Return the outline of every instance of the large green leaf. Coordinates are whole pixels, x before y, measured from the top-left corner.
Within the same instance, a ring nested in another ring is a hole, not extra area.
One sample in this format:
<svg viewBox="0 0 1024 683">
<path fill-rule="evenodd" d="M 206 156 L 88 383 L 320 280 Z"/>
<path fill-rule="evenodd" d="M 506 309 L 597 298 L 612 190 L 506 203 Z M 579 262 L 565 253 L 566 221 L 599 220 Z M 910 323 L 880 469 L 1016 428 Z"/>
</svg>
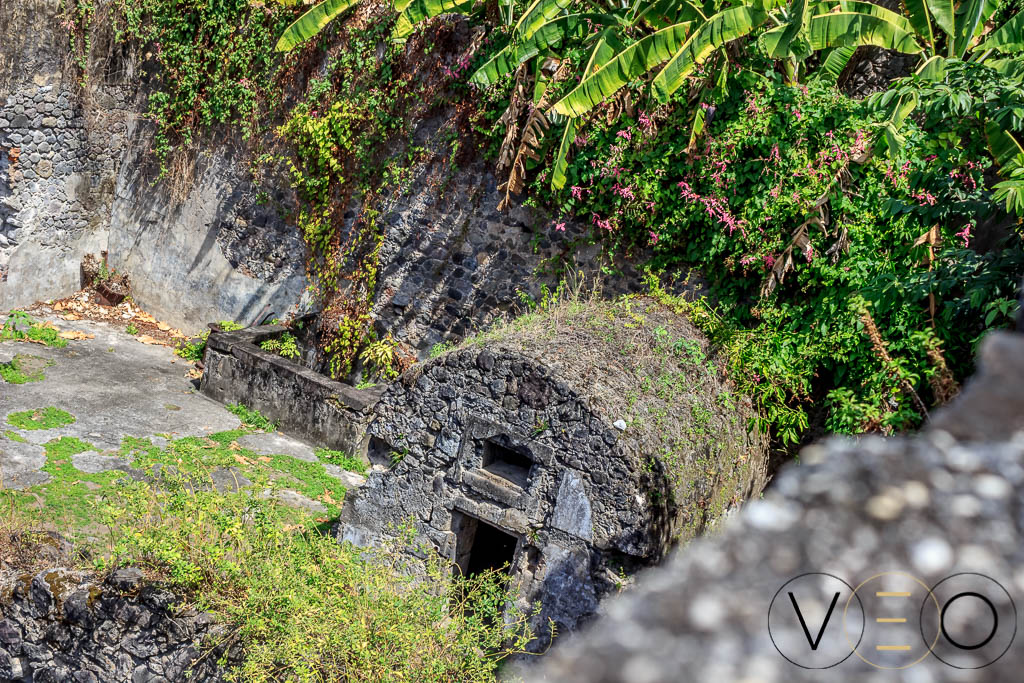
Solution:
<svg viewBox="0 0 1024 683">
<path fill-rule="evenodd" d="M 950 38 L 950 46 L 952 49 L 952 40 L 955 36 L 955 0 L 926 0 L 929 10 L 934 21 Z"/>
<path fill-rule="evenodd" d="M 806 29 L 810 16 L 810 3 L 805 0 L 794 0 L 789 8 L 789 21 L 781 26 L 766 32 L 763 37 L 765 48 L 769 56 L 775 59 L 785 59 L 791 56 L 807 56 L 799 54 L 794 55 L 792 49 L 794 42 Z"/>
<path fill-rule="evenodd" d="M 551 174 L 551 185 L 552 189 L 557 190 L 562 189 L 565 185 L 567 179 L 565 174 L 568 166 L 568 153 L 576 135 L 576 119 L 571 118 L 567 120 L 560 144 L 556 154 Z"/>
<path fill-rule="evenodd" d="M 926 0 L 902 0 L 909 20 L 914 27 L 916 31 L 926 42 L 930 48 L 934 51 L 936 47 L 936 41 L 932 24 L 932 16 Z"/>
<path fill-rule="evenodd" d="M 514 70 L 519 65 L 517 50 L 514 45 L 507 45 L 497 52 L 470 77 L 469 82 L 484 87 L 494 84 L 504 75 Z"/>
<path fill-rule="evenodd" d="M 658 31 L 640 40 L 621 51 L 605 65 L 588 77 L 553 106 L 554 112 L 573 117 L 579 116 L 592 108 L 627 84 L 673 56 L 686 41 L 691 22 L 685 22 Z"/>
<path fill-rule="evenodd" d="M 927 60 L 916 70 L 915 74 L 923 80 L 937 81 L 943 78 L 945 74 L 946 63 L 946 59 L 938 55 L 934 55 Z"/>
<path fill-rule="evenodd" d="M 563 44 L 566 39 L 578 41 L 590 35 L 593 27 L 614 23 L 615 19 L 609 15 L 601 14 L 574 14 L 558 18 L 541 26 L 531 37 L 517 45 L 509 45 L 499 51 L 470 77 L 470 82 L 485 87 L 494 83 L 502 76 L 512 71 L 520 64 L 551 48 L 556 48 Z"/>
<path fill-rule="evenodd" d="M 830 49 L 825 53 L 818 71 L 815 77 L 823 81 L 835 83 L 846 67 L 856 50 L 857 46 L 843 46 Z"/>
<path fill-rule="evenodd" d="M 976 29 L 982 21 L 984 12 L 987 4 L 986 0 L 965 0 L 962 4 L 956 27 L 957 32 L 954 44 L 954 56 L 961 59 L 964 55 L 974 37 Z"/>
<path fill-rule="evenodd" d="M 665 102 L 682 84 L 695 67 L 720 47 L 731 41 L 748 34 L 767 19 L 767 13 L 754 7 L 740 6 L 723 11 L 713 16 L 696 30 L 655 77 L 652 82 L 652 88 L 660 101 Z"/>
<path fill-rule="evenodd" d="M 544 24 L 570 6 L 574 0 L 534 0 L 520 18 L 515 27 L 514 32 L 518 40 L 528 39 Z"/>
<path fill-rule="evenodd" d="M 999 59 L 995 60 L 989 59 L 984 62 L 985 66 L 993 69 L 1000 74 L 1009 78 L 1016 78 L 1024 74 L 1024 60 L 1018 59 Z"/>
<path fill-rule="evenodd" d="M 1017 53 L 1024 50 L 1024 12 L 1017 14 L 997 30 L 990 34 L 986 40 L 974 50 L 982 52 L 990 50 L 995 50 L 1007 54 Z"/>
<path fill-rule="evenodd" d="M 841 11 L 848 12 L 856 12 L 872 15 L 896 25 L 908 33 L 915 33 L 916 29 L 912 22 L 902 15 L 870 2 L 855 0 L 842 0 L 839 2 Z"/>
<path fill-rule="evenodd" d="M 815 16 L 811 19 L 808 32 L 813 50 L 820 50 L 830 47 L 872 45 L 911 54 L 919 53 L 923 49 L 914 41 L 914 35 L 896 25 L 878 17 L 857 12 L 839 12 Z"/>
<path fill-rule="evenodd" d="M 658 0 L 653 2 L 638 4 L 636 14 L 630 18 L 629 25 L 635 25 L 644 22 L 656 30 L 687 21 L 706 21 L 707 17 L 699 6 L 687 0 Z"/>
<path fill-rule="evenodd" d="M 392 33 L 392 38 L 399 40 L 406 39 L 415 29 L 416 25 L 427 19 L 447 13 L 469 13 L 477 0 L 412 0 L 399 17 Z"/>
<path fill-rule="evenodd" d="M 988 120 L 985 127 L 986 136 L 993 158 L 1000 168 L 1006 166 L 1020 154 L 1024 153 L 1024 149 L 1014 136 L 995 121 Z"/>
<path fill-rule="evenodd" d="M 276 50 L 280 52 L 286 52 L 291 50 L 299 44 L 318 34 L 328 23 L 347 9 L 355 4 L 360 0 L 324 0 L 305 13 L 284 31 L 276 46 Z"/>
</svg>

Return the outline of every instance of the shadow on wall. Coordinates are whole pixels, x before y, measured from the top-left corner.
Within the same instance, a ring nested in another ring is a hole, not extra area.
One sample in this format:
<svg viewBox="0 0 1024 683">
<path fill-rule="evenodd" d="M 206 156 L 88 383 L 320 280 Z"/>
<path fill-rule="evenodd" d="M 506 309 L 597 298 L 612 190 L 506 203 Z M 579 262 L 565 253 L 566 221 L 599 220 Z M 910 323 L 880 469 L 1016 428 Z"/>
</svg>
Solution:
<svg viewBox="0 0 1024 683">
<path fill-rule="evenodd" d="M 138 123 L 130 136 L 133 157 L 123 163 L 117 180 L 108 247 L 114 267 L 131 274 L 135 299 L 153 315 L 185 328 L 195 328 L 198 322 L 227 319 L 250 325 L 269 315 L 280 317 L 296 311 L 306 285 L 304 271 L 305 249 L 294 227 L 287 224 L 273 205 L 258 202 L 262 188 L 253 184 L 242 158 L 244 151 L 230 144 L 209 145 L 214 151 L 199 156 L 193 161 L 195 179 L 183 199 L 176 201 L 168 180 L 151 186 L 152 170 L 143 157 L 151 131 L 148 124 Z M 284 200 L 284 192 L 277 191 L 276 200 Z"/>
</svg>

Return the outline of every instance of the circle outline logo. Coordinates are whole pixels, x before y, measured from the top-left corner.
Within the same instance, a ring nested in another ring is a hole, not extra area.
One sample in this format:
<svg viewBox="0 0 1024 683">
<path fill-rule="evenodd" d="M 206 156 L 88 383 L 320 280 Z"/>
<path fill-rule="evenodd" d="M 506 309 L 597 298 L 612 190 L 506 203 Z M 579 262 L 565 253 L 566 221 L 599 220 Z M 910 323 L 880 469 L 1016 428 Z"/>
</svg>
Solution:
<svg viewBox="0 0 1024 683">
<path fill-rule="evenodd" d="M 847 582 L 841 578 L 832 574 L 824 572 L 806 572 L 788 580 L 776 591 L 769 605 L 768 614 L 768 632 L 773 645 L 779 654 L 785 659 L 794 665 L 807 670 L 824 670 L 836 667 L 844 662 L 856 652 L 853 648 L 846 656 L 833 664 L 821 667 L 816 667 L 803 665 L 791 659 L 784 653 L 776 642 L 771 627 L 771 611 L 777 598 L 788 585 L 802 578 L 810 576 L 825 576 L 837 580 L 851 590 L 851 596 L 847 601 L 844 610 L 844 617 L 843 624 L 845 625 L 846 610 L 849 606 L 851 598 L 856 597 L 861 609 L 862 623 L 860 636 L 857 642 L 858 647 L 866 629 L 866 615 L 860 597 L 856 595 L 855 589 Z"/>
</svg>

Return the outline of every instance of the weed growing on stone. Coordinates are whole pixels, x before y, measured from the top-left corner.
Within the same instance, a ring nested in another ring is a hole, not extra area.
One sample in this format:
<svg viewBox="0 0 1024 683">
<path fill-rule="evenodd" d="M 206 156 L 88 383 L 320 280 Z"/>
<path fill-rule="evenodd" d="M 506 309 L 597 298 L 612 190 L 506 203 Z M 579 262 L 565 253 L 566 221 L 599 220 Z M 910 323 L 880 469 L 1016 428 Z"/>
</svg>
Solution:
<svg viewBox="0 0 1024 683">
<path fill-rule="evenodd" d="M 244 426 L 268 432 L 272 432 L 276 430 L 277 424 L 269 420 L 256 410 L 249 408 L 239 402 L 238 404 L 230 404 L 226 406 L 228 410 L 237 416 L 241 421 Z"/>
<path fill-rule="evenodd" d="M 300 357 L 300 351 L 298 347 L 297 339 L 290 333 L 286 331 L 282 333 L 279 337 L 268 339 L 260 343 L 261 349 L 268 352 L 275 353 L 285 358 L 296 359 Z"/>
<path fill-rule="evenodd" d="M 59 332 L 52 324 L 42 323 L 23 311 L 16 310 L 10 312 L 0 331 L 0 341 L 30 341 L 58 348 L 67 347 L 67 340 L 60 337 Z"/>
<path fill-rule="evenodd" d="M 9 440 L 21 443 L 28 443 L 27 439 L 13 430 L 4 430 L 4 437 Z"/>
<path fill-rule="evenodd" d="M 76 420 L 74 416 L 67 412 L 51 406 L 33 410 L 10 413 L 7 417 L 7 423 L 16 428 L 24 430 L 44 430 L 53 429 L 74 423 Z"/>
<path fill-rule="evenodd" d="M 131 323 L 126 326 L 125 330 L 127 334 L 134 336 L 138 334 L 139 330 L 137 326 Z"/>
<path fill-rule="evenodd" d="M 319 448 L 315 450 L 316 457 L 322 462 L 336 465 L 346 470 L 365 475 L 367 471 L 366 465 L 360 460 L 342 451 L 332 450 L 324 448 Z"/>
<path fill-rule="evenodd" d="M 54 365 L 53 361 L 34 356 L 22 354 L 17 354 L 12 360 L 6 363 L 0 363 L 0 376 L 6 383 L 19 384 L 41 381 L 46 378 L 42 368 Z"/>
</svg>

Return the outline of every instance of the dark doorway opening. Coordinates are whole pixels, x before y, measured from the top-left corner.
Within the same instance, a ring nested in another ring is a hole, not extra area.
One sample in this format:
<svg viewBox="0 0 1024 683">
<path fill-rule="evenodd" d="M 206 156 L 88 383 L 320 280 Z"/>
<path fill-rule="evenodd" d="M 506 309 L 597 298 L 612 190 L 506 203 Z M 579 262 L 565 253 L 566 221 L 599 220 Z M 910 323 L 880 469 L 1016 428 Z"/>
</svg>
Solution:
<svg viewBox="0 0 1024 683">
<path fill-rule="evenodd" d="M 493 441 L 487 440 L 484 445 L 482 469 L 509 481 L 522 488 L 526 487 L 529 481 L 530 471 L 534 463 L 529 457 Z"/>
<path fill-rule="evenodd" d="M 500 570 L 508 573 L 514 560 L 518 539 L 503 531 L 474 517 L 455 511 L 453 515 L 452 528 L 456 535 L 456 554 L 455 561 L 464 575 L 469 576 L 492 570 Z"/>
</svg>

